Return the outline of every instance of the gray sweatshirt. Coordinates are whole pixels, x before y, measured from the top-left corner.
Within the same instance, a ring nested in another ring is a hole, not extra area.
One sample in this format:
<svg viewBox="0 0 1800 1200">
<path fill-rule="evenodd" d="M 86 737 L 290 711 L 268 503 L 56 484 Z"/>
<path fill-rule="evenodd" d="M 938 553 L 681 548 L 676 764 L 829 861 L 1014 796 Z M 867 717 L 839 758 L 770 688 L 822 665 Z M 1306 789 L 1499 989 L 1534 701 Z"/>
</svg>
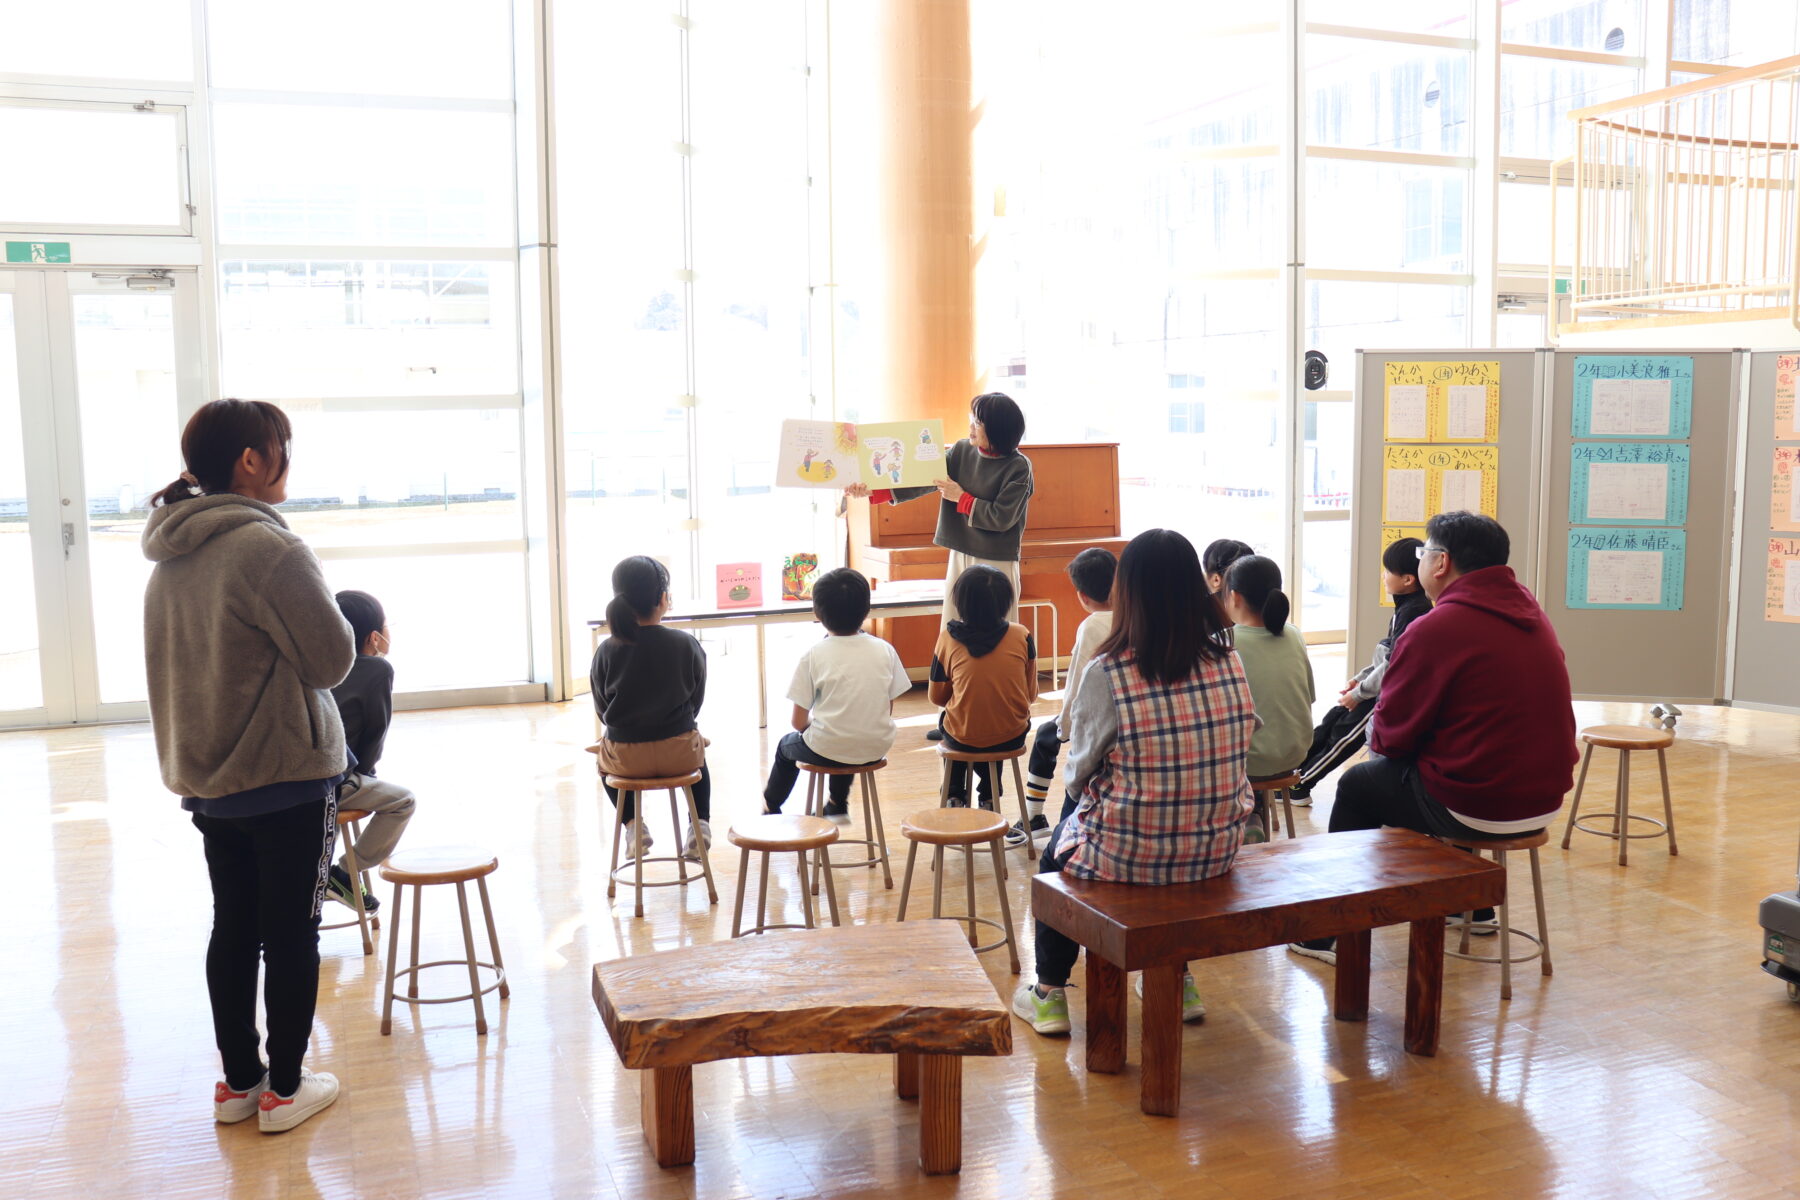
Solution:
<svg viewBox="0 0 1800 1200">
<path fill-rule="evenodd" d="M 1017 561 L 1030 498 L 1034 489 L 1031 461 L 1019 452 L 994 459 L 983 455 L 966 438 L 953 444 L 946 455 L 946 476 L 956 482 L 973 500 L 966 516 L 955 503 L 941 499 L 934 541 L 936 545 L 977 558 L 999 561 Z M 899 503 L 937 494 L 937 488 L 902 488 L 891 490 L 892 502 Z"/>
<path fill-rule="evenodd" d="M 163 781 L 171 791 L 186 797 L 220 797 L 277 783 L 326 779 L 345 771 L 345 735 L 330 689 L 345 678 L 355 658 L 354 639 L 311 551 L 271 506 L 233 494 L 204 496 L 159 507 L 151 513 L 141 541 L 145 556 L 156 564 L 145 594 L 145 638 L 150 712 Z"/>
</svg>

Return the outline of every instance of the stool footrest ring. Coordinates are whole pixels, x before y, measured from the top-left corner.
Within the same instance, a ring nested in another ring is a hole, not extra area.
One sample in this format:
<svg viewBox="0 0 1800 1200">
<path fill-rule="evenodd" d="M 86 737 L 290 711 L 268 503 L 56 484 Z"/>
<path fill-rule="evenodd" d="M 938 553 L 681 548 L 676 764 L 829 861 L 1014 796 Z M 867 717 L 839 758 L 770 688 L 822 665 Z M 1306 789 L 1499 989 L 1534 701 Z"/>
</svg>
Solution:
<svg viewBox="0 0 1800 1200">
<path fill-rule="evenodd" d="M 668 880 L 645 880 L 640 886 L 631 876 L 638 860 L 629 860 L 611 872 L 610 877 L 618 883 L 630 887 L 643 887 L 680 886 L 695 882 L 705 882 L 700 870 L 699 860 L 674 856 L 645 857 L 641 861 L 645 864 L 664 863 L 677 864 L 686 862 L 696 872 L 685 879 L 679 878 Z"/>
<path fill-rule="evenodd" d="M 1602 811 L 1578 817 L 1574 823 L 1574 828 L 1582 832 L 1615 840 L 1620 837 L 1617 827 L 1617 813 Z M 1636 814 L 1626 814 L 1627 822 L 1640 822 L 1654 827 L 1651 831 L 1635 833 L 1628 832 L 1623 835 L 1631 839 L 1657 838 L 1667 835 L 1667 826 L 1662 820 Z M 1591 828 L 1588 821 L 1603 821 L 1611 823 L 1614 827 L 1609 829 Z"/>
<path fill-rule="evenodd" d="M 1537 936 L 1519 929 L 1510 929 L 1511 937 L 1521 938 L 1533 944 L 1535 949 L 1522 955 L 1505 957 L 1504 961 L 1514 964 L 1529 962 L 1541 958 L 1543 954 L 1543 946 Z M 1502 954 L 1489 955 L 1466 953 L 1447 948 L 1444 952 L 1447 957 L 1473 962 L 1495 964 L 1503 962 Z M 1454 936 L 1460 935 L 1461 927 L 1460 921 L 1447 924 L 1446 933 Z M 1499 947 L 1504 954 L 1506 947 Z"/>
<path fill-rule="evenodd" d="M 469 964 L 464 960 L 438 960 L 400 969 L 394 973 L 395 992 L 392 998 L 410 1004 L 437 1004 L 463 1002 L 473 1000 L 476 994 L 484 995 L 496 990 L 506 982 L 505 970 L 487 962 L 477 962 L 473 965 L 480 970 L 493 972 L 493 981 L 480 989 L 480 993 L 469 993 L 450 997 L 432 998 L 401 995 L 397 986 L 401 978 L 413 975 L 429 968 L 453 966 L 467 969 Z"/>
</svg>

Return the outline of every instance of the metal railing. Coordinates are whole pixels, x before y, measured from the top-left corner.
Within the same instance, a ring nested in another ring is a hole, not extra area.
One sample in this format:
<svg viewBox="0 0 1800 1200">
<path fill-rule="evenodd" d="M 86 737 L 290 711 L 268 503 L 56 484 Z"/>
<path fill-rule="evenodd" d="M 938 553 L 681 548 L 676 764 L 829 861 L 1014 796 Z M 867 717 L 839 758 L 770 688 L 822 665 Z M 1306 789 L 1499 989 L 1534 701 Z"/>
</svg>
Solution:
<svg viewBox="0 0 1800 1200">
<path fill-rule="evenodd" d="M 1569 113 L 1577 125 L 1574 154 L 1552 165 L 1551 262 L 1555 262 L 1558 182 L 1573 179 L 1575 251 L 1566 281 L 1551 267 L 1548 295 L 1567 289 L 1570 319 L 1557 326 L 1560 332 L 1786 317 L 1800 330 L 1800 239 L 1796 229 L 1800 194 L 1800 55 Z"/>
</svg>

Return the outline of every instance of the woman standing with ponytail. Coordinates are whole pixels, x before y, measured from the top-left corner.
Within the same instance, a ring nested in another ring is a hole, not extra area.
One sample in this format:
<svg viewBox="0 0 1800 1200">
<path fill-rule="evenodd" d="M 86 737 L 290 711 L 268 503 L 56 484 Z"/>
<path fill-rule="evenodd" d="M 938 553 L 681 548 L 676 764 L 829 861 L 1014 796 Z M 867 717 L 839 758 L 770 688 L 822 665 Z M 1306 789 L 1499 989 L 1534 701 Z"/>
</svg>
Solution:
<svg viewBox="0 0 1800 1200">
<path fill-rule="evenodd" d="M 640 778 L 678 776 L 698 770 L 702 775 L 693 792 L 699 827 L 689 831 L 683 855 L 697 860 L 710 844 L 710 774 L 705 759 L 706 740 L 697 730 L 697 715 L 704 701 L 707 667 L 704 651 L 693 635 L 661 625 L 670 606 L 669 573 L 661 563 L 644 555 L 621 560 L 612 573 L 614 596 L 606 611 L 609 636 L 597 647 L 590 674 L 592 697 L 606 732 L 596 748 L 601 773 Z M 651 847 L 650 835 L 633 810 L 624 811 L 626 848 L 640 857 Z M 621 802 L 617 790 L 605 787 L 615 807 Z"/>
<path fill-rule="evenodd" d="M 1234 622 L 1233 645 L 1240 658 L 1262 727 L 1252 736 L 1246 769 L 1252 781 L 1277 778 L 1293 771 L 1306 759 L 1311 743 L 1314 681 L 1301 630 L 1289 623 L 1290 601 L 1282 589 L 1281 569 L 1271 558 L 1250 554 L 1229 564 L 1220 598 L 1227 616 Z"/>
<path fill-rule="evenodd" d="M 340 1091 L 336 1077 L 303 1069 L 318 991 L 318 920 L 333 855 L 337 791 L 348 767 L 342 726 L 329 689 L 346 677 L 357 650 L 314 555 L 273 507 L 286 499 L 292 425 L 279 407 L 263 402 L 218 399 L 196 412 L 182 434 L 183 475 L 155 498 L 141 543 L 155 565 L 144 598 L 150 712 L 164 784 L 178 795 L 202 835 L 215 906 L 205 972 L 225 1079 L 214 1088 L 214 1119 L 223 1124 L 256 1117 L 263 1132 L 289 1130 L 334 1102 Z M 256 1018 L 258 965 L 263 968 L 268 1062 L 265 1068 Z"/>
</svg>

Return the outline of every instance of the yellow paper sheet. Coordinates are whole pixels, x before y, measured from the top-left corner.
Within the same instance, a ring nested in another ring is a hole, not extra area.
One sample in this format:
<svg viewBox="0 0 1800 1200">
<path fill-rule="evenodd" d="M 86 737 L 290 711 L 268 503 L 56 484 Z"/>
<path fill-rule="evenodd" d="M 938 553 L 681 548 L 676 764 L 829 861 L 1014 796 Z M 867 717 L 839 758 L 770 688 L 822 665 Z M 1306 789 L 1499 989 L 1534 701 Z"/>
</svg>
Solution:
<svg viewBox="0 0 1800 1200">
<path fill-rule="evenodd" d="M 1784 532 L 1800 532 L 1800 489 L 1796 488 L 1795 475 L 1800 472 L 1800 447 L 1779 445 L 1774 447 L 1771 482 L 1771 498 L 1770 529 Z"/>
<path fill-rule="evenodd" d="M 1768 544 L 1768 554 L 1765 599 L 1765 620 L 1788 623 L 1800 623 L 1800 538 L 1770 538 Z"/>
<path fill-rule="evenodd" d="M 1427 482 L 1427 506 L 1430 515 L 1448 511 L 1475 511 L 1497 518 L 1498 463 L 1498 447 L 1489 445 L 1433 446 L 1426 448 Z"/>
<path fill-rule="evenodd" d="M 1431 373 L 1439 364 L 1427 362 L 1405 362 L 1391 361 L 1386 364 L 1383 401 L 1384 442 L 1427 442 L 1431 436 L 1430 402 L 1431 386 Z"/>
<path fill-rule="evenodd" d="M 1775 440 L 1800 439 L 1800 423 L 1796 419 L 1796 395 L 1797 385 L 1800 381 L 1800 354 L 1785 354 L 1777 356 L 1774 404 Z"/>
<path fill-rule="evenodd" d="M 1439 362 L 1417 361 L 1390 361 L 1385 365 L 1383 403 L 1384 441 L 1391 443 L 1464 442 L 1493 443 L 1499 439 L 1499 363 L 1495 361 Z"/>
<path fill-rule="evenodd" d="M 1423 446 L 1389 445 L 1384 448 L 1382 494 L 1382 523 L 1403 524 L 1422 524 L 1431 514 L 1428 508 L 1429 485 L 1426 459 L 1429 449 Z"/>
<path fill-rule="evenodd" d="M 1385 552 L 1388 546 L 1401 538 L 1410 537 L 1425 541 L 1425 530 L 1423 526 L 1393 526 L 1384 524 L 1381 530 L 1379 540 L 1379 550 L 1374 568 L 1375 581 L 1378 592 L 1380 606 L 1387 608 L 1394 607 L 1392 597 L 1387 591 L 1383 581 L 1383 569 L 1379 555 Z"/>
</svg>

